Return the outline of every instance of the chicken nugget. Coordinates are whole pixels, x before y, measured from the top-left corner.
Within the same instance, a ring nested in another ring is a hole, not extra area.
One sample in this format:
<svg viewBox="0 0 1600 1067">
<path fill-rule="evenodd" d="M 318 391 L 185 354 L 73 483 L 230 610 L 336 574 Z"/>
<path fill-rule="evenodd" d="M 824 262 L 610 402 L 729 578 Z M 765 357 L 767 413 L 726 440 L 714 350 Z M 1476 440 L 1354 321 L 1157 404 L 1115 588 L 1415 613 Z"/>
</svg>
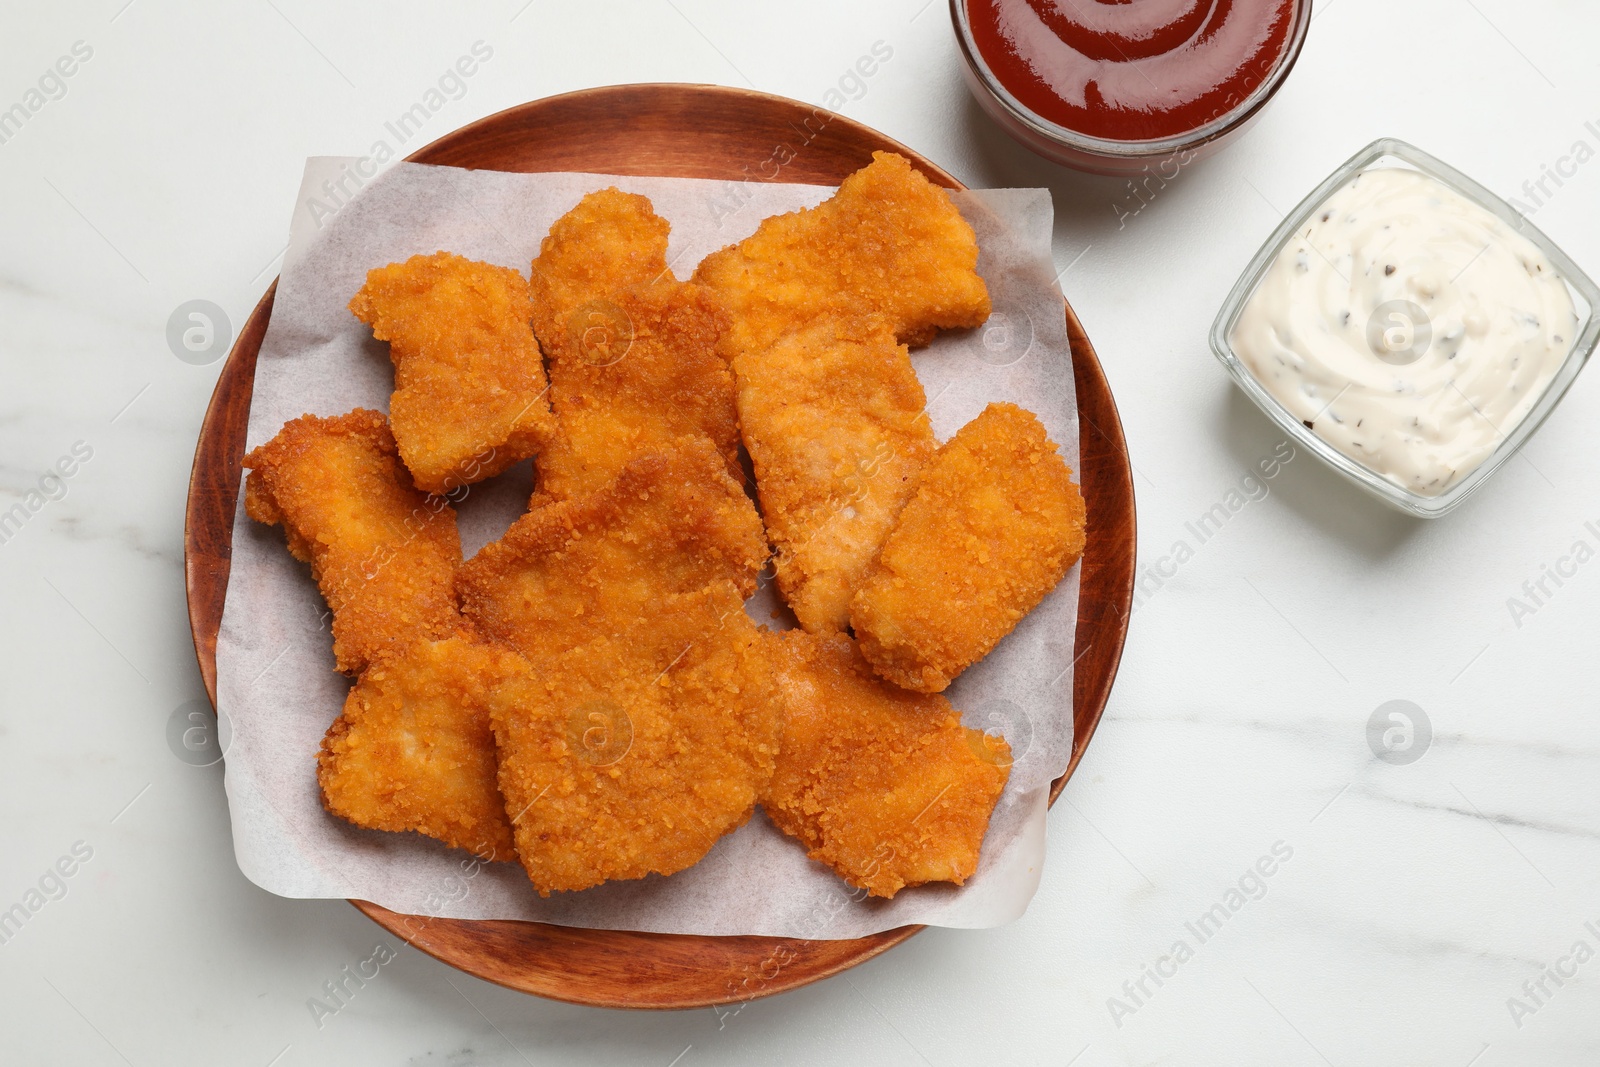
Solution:
<svg viewBox="0 0 1600 1067">
<path fill-rule="evenodd" d="M 727 325 L 726 315 L 702 288 L 673 281 L 665 260 L 669 227 L 646 198 L 612 188 L 589 194 L 554 224 L 532 266 L 531 288 L 535 328 L 549 363 L 558 436 L 539 460 L 539 501 L 570 498 L 604 487 L 630 458 L 669 447 L 682 436 L 704 435 L 724 454 L 730 473 L 741 478 L 732 374 L 717 346 Z"/>
<path fill-rule="evenodd" d="M 735 353 L 757 353 L 805 321 L 822 314 L 854 316 L 869 312 L 883 316 L 899 341 L 914 346 L 928 342 L 938 329 L 980 326 L 992 309 L 987 289 L 975 269 L 979 251 L 974 233 L 944 190 L 933 185 L 898 154 L 875 151 L 872 163 L 846 178 L 833 197 L 814 208 L 767 218 L 748 239 L 705 257 L 693 278 L 711 289 L 732 315 L 731 350 Z"/>
<path fill-rule="evenodd" d="M 943 691 L 959 673 L 993 649 L 1059 582 L 1084 551 L 1086 506 L 1067 466 L 1035 415 L 1007 402 L 991 404 L 941 448 L 918 479 L 867 581 L 852 601 L 851 620 L 865 657 L 882 677 L 909 689 L 931 693 Z"/>
<path fill-rule="evenodd" d="M 454 589 L 455 575 L 462 557 L 454 510 L 443 497 L 429 497 L 418 491 L 400 463 L 394 439 L 382 414 L 359 408 L 335 419 L 305 415 L 286 424 L 272 440 L 252 451 L 242 462 L 250 470 L 245 489 L 246 512 L 256 521 L 284 527 L 291 555 L 309 564 L 334 617 L 331 625 L 336 668 L 348 674 L 359 673 L 379 651 L 414 638 L 445 638 L 454 632 L 459 622 Z"/>
<path fill-rule="evenodd" d="M 656 617 L 664 598 L 732 580 L 743 596 L 752 593 L 768 552 L 760 518 L 750 500 L 728 474 L 715 448 L 705 439 L 686 439 L 673 451 L 641 457 L 629 462 L 611 485 L 584 498 L 553 503 L 527 513 L 462 568 L 458 584 L 465 615 L 485 634 L 535 657 L 619 633 L 636 619 Z"/>
<path fill-rule="evenodd" d="M 612 880 L 671 874 L 695 864 L 724 835 L 746 822 L 773 769 L 780 726 L 776 689 L 762 633 L 743 611 L 743 599 L 732 582 L 726 580 L 694 592 L 665 598 L 653 613 L 550 658 L 546 667 L 502 686 L 491 700 L 491 718 L 499 750 L 499 783 L 514 821 L 517 850 L 533 885 L 543 896 L 559 890 L 579 890 Z"/>
<path fill-rule="evenodd" d="M 666 280 L 610 292 L 603 308 L 589 311 L 600 322 L 581 331 L 559 330 L 547 346 L 558 435 L 538 461 L 539 492 L 554 499 L 567 499 L 604 488 L 632 458 L 669 449 L 682 437 L 705 437 L 719 450 L 729 475 L 742 479 L 738 456 L 739 435 L 732 374 L 716 347 L 728 319 L 702 287 Z"/>
<path fill-rule="evenodd" d="M 763 513 L 779 552 L 779 586 L 804 628 L 821 633 L 844 630 L 854 585 L 876 554 L 905 495 L 907 481 L 932 452 L 934 441 L 922 411 L 926 402 L 904 345 L 926 343 L 939 328 L 978 326 L 989 316 L 991 300 L 975 268 L 979 254 L 975 234 L 947 196 L 897 155 L 879 152 L 870 165 L 846 178 L 834 196 L 815 208 L 766 219 L 748 239 L 706 257 L 693 277 L 710 289 L 732 316 L 723 346 L 736 374 L 742 439 L 754 462 Z"/>
<path fill-rule="evenodd" d="M 326 733 L 318 758 L 318 777 L 326 810 L 359 826 L 389 831 L 415 831 L 488 860 L 514 860 L 514 847 L 505 802 L 498 788 L 496 751 L 489 720 L 489 697 L 496 688 L 529 669 L 519 654 L 458 635 L 439 641 L 417 641 L 378 655 L 350 690 L 343 711 Z"/>
<path fill-rule="evenodd" d="M 935 441 L 924 410 L 927 400 L 906 352 L 880 320 L 821 319 L 782 338 L 758 358 L 740 358 L 738 380 L 740 414 L 768 532 L 777 551 L 777 585 L 802 625 L 812 632 L 839 632 L 848 624 L 850 601 L 909 494 L 911 481 L 934 451 Z"/>
<path fill-rule="evenodd" d="M 518 271 L 441 252 L 374 269 L 348 307 L 381 340 L 389 341 L 396 385 L 390 401 L 391 421 L 400 452 L 419 489 L 441 494 L 492 476 L 538 452 L 554 431 L 543 364 L 531 326 L 528 285 Z"/>
<path fill-rule="evenodd" d="M 548 355 L 575 315 L 580 327 L 572 332 L 578 335 L 595 326 L 607 326 L 609 318 L 604 303 L 613 294 L 634 285 L 671 277 L 665 260 L 670 224 L 656 214 L 648 198 L 612 187 L 585 195 L 579 204 L 557 220 L 541 244 L 540 254 L 532 263 L 530 288 L 534 328 Z M 591 311 L 601 316 L 597 321 L 579 311 Z"/>
<path fill-rule="evenodd" d="M 977 870 L 981 845 L 993 810 L 1009 777 L 1010 749 L 1004 741 L 964 727 L 945 697 L 905 692 L 878 679 L 847 635 L 823 636 L 793 630 L 770 640 L 785 720 L 776 770 L 760 801 L 775 826 L 804 843 L 809 855 L 873 896 L 891 898 L 902 888 L 941 880 L 961 884 Z"/>
</svg>

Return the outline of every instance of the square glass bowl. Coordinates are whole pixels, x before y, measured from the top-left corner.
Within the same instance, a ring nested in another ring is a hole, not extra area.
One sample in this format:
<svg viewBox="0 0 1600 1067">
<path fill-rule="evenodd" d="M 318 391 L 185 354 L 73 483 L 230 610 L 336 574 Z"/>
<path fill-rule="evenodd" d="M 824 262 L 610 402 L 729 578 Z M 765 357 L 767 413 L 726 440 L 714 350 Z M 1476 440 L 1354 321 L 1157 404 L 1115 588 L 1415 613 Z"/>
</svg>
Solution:
<svg viewBox="0 0 1600 1067">
<path fill-rule="evenodd" d="M 1365 147 L 1321 183 L 1285 218 L 1250 262 L 1223 305 L 1210 333 L 1211 348 L 1239 386 L 1292 441 L 1321 459 L 1352 482 L 1399 510 L 1424 518 L 1440 517 L 1458 506 L 1526 443 L 1559 403 L 1600 341 L 1600 289 L 1559 247 L 1507 203 L 1464 174 L 1414 146 L 1395 139 L 1381 139 Z M 1401 167 L 1425 173 L 1502 219 L 1538 247 L 1560 274 L 1572 297 L 1579 325 L 1571 350 L 1538 402 L 1481 464 L 1440 495 L 1428 496 L 1414 493 L 1341 452 L 1313 432 L 1273 397 L 1233 351 L 1229 338 L 1242 311 L 1265 274 L 1294 233 L 1335 192 L 1359 172 L 1370 167 Z"/>
</svg>

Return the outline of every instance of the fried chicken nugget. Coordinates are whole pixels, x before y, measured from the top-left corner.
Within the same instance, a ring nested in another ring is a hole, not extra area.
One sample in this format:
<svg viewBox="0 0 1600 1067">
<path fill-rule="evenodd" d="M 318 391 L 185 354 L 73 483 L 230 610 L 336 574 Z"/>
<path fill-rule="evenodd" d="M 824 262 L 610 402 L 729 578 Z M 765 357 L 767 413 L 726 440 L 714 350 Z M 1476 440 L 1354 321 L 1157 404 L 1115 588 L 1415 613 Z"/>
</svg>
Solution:
<svg viewBox="0 0 1600 1067">
<path fill-rule="evenodd" d="M 585 195 L 576 206 L 556 221 L 541 244 L 540 254 L 532 263 L 530 290 L 534 329 L 547 355 L 576 314 L 581 328 L 572 331 L 577 334 L 607 322 L 605 302 L 612 294 L 637 284 L 671 279 L 665 257 L 671 224 L 655 214 L 649 198 L 609 188 Z M 579 310 L 593 310 L 602 316 L 597 322 Z"/>
<path fill-rule="evenodd" d="M 630 458 L 670 447 L 681 436 L 704 435 L 722 451 L 730 473 L 741 478 L 732 373 L 717 349 L 728 318 L 703 288 L 673 281 L 665 259 L 670 224 L 655 214 L 649 199 L 612 188 L 589 194 L 554 224 L 532 266 L 531 288 L 535 329 L 550 365 L 553 405 L 560 433 L 539 460 L 540 499 L 565 499 L 603 488 Z"/>
<path fill-rule="evenodd" d="M 509 680 L 528 673 L 528 663 L 515 652 L 458 635 L 439 641 L 420 640 L 378 655 L 349 692 L 343 711 L 326 733 L 318 758 L 318 777 L 326 810 L 359 826 L 389 831 L 415 831 L 488 860 L 513 860 L 515 853 L 505 801 L 498 788 L 496 751 L 489 718 L 489 695 Z"/>
<path fill-rule="evenodd" d="M 732 374 L 716 347 L 727 322 L 726 315 L 701 287 L 673 281 L 659 281 L 611 293 L 603 305 L 588 305 L 597 323 L 577 332 L 561 328 L 546 349 L 550 362 L 552 401 L 560 430 L 551 446 L 539 457 L 539 492 L 559 500 L 604 488 L 634 457 L 673 448 L 681 437 L 705 437 L 716 446 L 730 475 L 742 478 L 738 455 L 739 435 Z"/>
<path fill-rule="evenodd" d="M 611 880 L 673 874 L 698 862 L 721 836 L 745 823 L 773 770 L 781 718 L 764 635 L 743 611 L 743 598 L 732 581 L 720 581 L 700 590 L 663 599 L 651 613 L 550 658 L 546 667 L 501 686 L 492 697 L 492 722 L 500 753 L 499 782 L 514 820 L 517 851 L 534 886 L 543 896 L 559 890 L 580 890 Z"/>
<path fill-rule="evenodd" d="M 250 470 L 245 489 L 246 512 L 256 521 L 284 527 L 291 555 L 309 564 L 332 613 L 333 649 L 338 670 L 358 674 L 378 652 L 416 638 L 450 637 L 459 623 L 453 582 L 462 557 L 454 511 L 442 497 L 429 497 L 416 490 L 399 460 L 395 442 L 383 414 L 359 408 L 335 419 L 305 415 L 286 424 L 272 440 L 252 451 L 242 462 Z"/>
<path fill-rule="evenodd" d="M 924 411 L 926 399 L 906 351 L 880 321 L 822 318 L 781 338 L 759 359 L 742 361 L 738 378 L 741 419 L 769 535 L 777 551 L 776 580 L 801 625 L 811 632 L 838 632 L 847 625 L 850 601 L 909 494 L 912 479 L 933 453 L 936 443 Z"/>
<path fill-rule="evenodd" d="M 829 866 L 847 882 L 879 897 L 892 897 L 902 888 L 941 880 L 961 884 L 977 870 L 981 845 L 993 810 L 1009 776 L 1010 750 L 1005 741 L 964 727 L 945 697 L 908 693 L 878 679 L 848 636 L 791 631 L 770 639 L 785 718 L 776 770 L 760 801 L 780 830 L 802 841 L 812 858 Z"/>
<path fill-rule="evenodd" d="M 881 676 L 906 688 L 928 693 L 942 692 L 959 673 L 993 649 L 1061 580 L 1085 549 L 1085 502 L 1064 461 L 1035 415 L 1007 402 L 991 404 L 942 447 L 918 479 L 866 583 L 852 601 L 851 620 L 863 654 Z"/>
<path fill-rule="evenodd" d="M 742 438 L 753 459 L 764 515 L 780 552 L 779 586 L 804 627 L 816 633 L 844 630 L 852 587 L 874 558 L 906 491 L 906 480 L 932 452 L 934 440 L 921 412 L 926 403 L 906 350 L 895 343 L 924 344 L 940 328 L 977 326 L 991 313 L 987 289 L 975 269 L 979 253 L 974 233 L 947 196 L 897 155 L 879 152 L 871 164 L 845 179 L 835 196 L 814 208 L 768 219 L 745 241 L 707 256 L 695 273 L 733 316 L 723 347 L 736 373 Z"/>
<path fill-rule="evenodd" d="M 538 452 L 554 432 L 544 368 L 530 323 L 531 308 L 527 281 L 515 270 L 440 252 L 373 269 L 349 306 L 358 319 L 371 326 L 375 337 L 389 342 L 396 384 L 390 403 L 392 424 L 401 454 L 419 489 L 438 494 L 487 478 Z"/>
<path fill-rule="evenodd" d="M 731 580 L 745 597 L 752 593 L 768 552 L 761 522 L 753 504 L 728 474 L 714 447 L 703 439 L 687 439 L 673 451 L 633 459 L 610 486 L 584 498 L 552 503 L 524 514 L 499 541 L 487 545 L 461 569 L 458 585 L 465 616 L 485 635 L 509 644 L 534 659 L 621 632 L 636 619 L 657 617 L 663 598 Z"/>
<path fill-rule="evenodd" d="M 898 154 L 875 151 L 872 163 L 846 178 L 833 197 L 814 208 L 768 218 L 745 241 L 705 257 L 693 278 L 711 289 L 733 316 L 732 352 L 757 354 L 783 335 L 817 315 L 881 314 L 899 341 L 914 346 L 928 342 L 938 329 L 978 326 L 990 316 L 988 289 L 975 270 L 979 252 L 974 232 L 943 190 L 933 185 Z"/>
</svg>

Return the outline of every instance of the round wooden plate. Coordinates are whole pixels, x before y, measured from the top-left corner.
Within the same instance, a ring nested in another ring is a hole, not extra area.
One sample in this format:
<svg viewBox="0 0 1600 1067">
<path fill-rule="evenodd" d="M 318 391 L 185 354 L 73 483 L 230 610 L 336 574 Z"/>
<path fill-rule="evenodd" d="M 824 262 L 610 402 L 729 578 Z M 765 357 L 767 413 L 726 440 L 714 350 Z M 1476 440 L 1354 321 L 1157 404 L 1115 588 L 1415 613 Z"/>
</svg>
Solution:
<svg viewBox="0 0 1600 1067">
<path fill-rule="evenodd" d="M 638 84 L 586 90 L 516 106 L 455 131 L 407 158 L 422 163 L 517 172 L 573 171 L 834 185 L 869 162 L 873 150 L 898 151 L 941 187 L 962 188 L 958 181 L 916 153 L 857 122 L 793 100 L 716 85 Z M 741 1002 L 790 990 L 855 966 L 918 933 L 922 926 L 909 926 L 858 939 L 834 941 L 651 934 L 570 928 L 518 921 L 466 921 L 401 915 L 367 902 L 351 902 L 375 922 L 429 954 L 478 977 L 540 996 L 589 1005 L 635 1008 L 689 1008 Z M 1066 314 L 1081 420 L 1081 484 L 1091 520 L 1082 573 L 1073 697 L 1076 734 L 1071 763 L 1051 788 L 1052 803 L 1077 766 L 1103 712 L 1123 649 L 1134 584 L 1135 518 L 1131 469 L 1115 403 L 1091 344 L 1069 305 Z M 223 369 L 203 423 L 191 477 L 184 537 L 188 606 L 202 677 L 214 705 L 216 697 L 215 651 L 229 572 L 232 532 L 256 359 L 272 310 L 275 281 L 245 323 Z"/>
</svg>

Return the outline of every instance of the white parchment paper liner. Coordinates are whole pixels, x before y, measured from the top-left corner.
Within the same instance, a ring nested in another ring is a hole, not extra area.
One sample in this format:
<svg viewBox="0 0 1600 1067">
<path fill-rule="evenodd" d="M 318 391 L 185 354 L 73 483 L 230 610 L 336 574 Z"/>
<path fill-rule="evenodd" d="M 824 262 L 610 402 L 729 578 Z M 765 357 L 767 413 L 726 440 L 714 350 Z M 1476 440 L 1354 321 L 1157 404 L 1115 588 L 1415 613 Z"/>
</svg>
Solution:
<svg viewBox="0 0 1600 1067">
<path fill-rule="evenodd" d="M 244 515 L 242 496 L 234 523 L 232 568 L 217 651 L 219 704 L 232 723 L 225 778 L 238 864 L 247 877 L 270 892 L 288 897 L 365 899 L 402 913 L 459 918 L 529 919 L 573 926 L 698 934 L 849 938 L 913 923 L 972 928 L 1000 925 L 1021 915 L 1037 888 L 1044 848 L 1048 783 L 1068 765 L 1073 737 L 1071 702 L 1079 567 L 988 657 L 967 671 L 946 694 L 973 725 L 1004 732 L 1016 756 L 1009 784 L 993 816 L 977 874 L 962 888 L 942 885 L 903 890 L 893 901 L 866 900 L 770 825 L 759 811 L 690 871 L 540 899 L 515 864 L 482 864 L 417 835 L 358 830 L 323 811 L 315 776 L 315 755 L 324 732 L 340 710 L 350 682 L 334 672 L 325 606 L 307 568 L 287 555 L 282 529 L 261 526 Z M 302 412 L 330 416 L 361 406 L 385 411 L 393 379 L 387 351 L 345 308 L 369 268 L 441 248 L 526 271 L 550 225 L 586 192 L 612 185 L 648 196 L 672 226 L 669 262 L 685 278 L 704 255 L 748 235 L 763 217 L 818 203 L 833 190 L 812 186 L 575 174 L 516 174 L 397 163 L 358 191 L 356 159 L 322 157 L 308 160 L 270 324 L 258 359 L 247 441 L 253 449 Z M 913 356 L 936 434 L 943 441 L 994 400 L 1012 400 L 1038 414 L 1076 472 L 1079 435 L 1070 351 L 1050 250 L 1053 208 L 1046 189 L 958 193 L 955 201 L 976 230 L 996 314 L 983 329 L 945 334 Z M 525 508 L 532 474 L 524 463 L 472 492 L 459 508 L 466 554 L 499 535 Z M 751 614 L 769 622 L 769 605 L 751 601 Z"/>
</svg>

